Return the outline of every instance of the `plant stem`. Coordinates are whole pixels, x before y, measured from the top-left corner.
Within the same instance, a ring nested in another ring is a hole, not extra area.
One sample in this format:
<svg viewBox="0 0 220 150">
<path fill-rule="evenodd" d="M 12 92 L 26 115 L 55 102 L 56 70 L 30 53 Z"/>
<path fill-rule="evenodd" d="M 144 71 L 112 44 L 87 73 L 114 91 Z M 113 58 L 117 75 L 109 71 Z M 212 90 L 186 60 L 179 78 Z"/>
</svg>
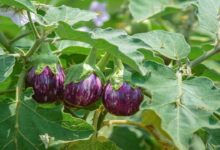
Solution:
<svg viewBox="0 0 220 150">
<path fill-rule="evenodd" d="M 90 51 L 90 52 L 85 61 L 85 63 L 92 65 L 95 65 L 96 63 L 96 48 L 92 48 Z"/>
<path fill-rule="evenodd" d="M 16 102 L 20 101 L 22 95 L 22 91 L 24 87 L 24 82 L 26 73 L 26 69 L 25 65 L 24 65 L 22 70 L 19 76 L 18 82 L 16 88 Z"/>
<path fill-rule="evenodd" d="M 11 45 L 15 42 L 21 39 L 22 38 L 27 36 L 31 33 L 32 33 L 30 30 L 29 32 L 22 34 L 16 37 L 10 41 L 9 40 L 9 45 Z"/>
<path fill-rule="evenodd" d="M 40 46 L 43 40 L 44 39 L 39 38 L 41 39 L 36 39 L 35 43 L 34 44 L 26 54 L 25 57 L 28 58 L 36 52 Z"/>
<path fill-rule="evenodd" d="M 109 60 L 111 56 L 107 51 L 102 58 L 101 58 L 97 64 L 97 65 L 101 71 L 105 69 L 105 67 L 108 63 Z"/>
<path fill-rule="evenodd" d="M 194 67 L 207 59 L 216 54 L 220 52 L 220 40 L 218 34 L 216 38 L 216 43 L 214 49 L 210 50 L 199 57 L 192 61 L 191 62 L 189 65 L 189 67 L 193 68 Z M 220 33 L 220 28 L 219 31 Z"/>
<path fill-rule="evenodd" d="M 115 66 L 114 64 L 115 69 L 114 67 L 115 71 L 125 70 L 124 69 L 124 68 L 123 64 L 121 60 L 115 57 L 114 56 L 114 60 Z"/>
<path fill-rule="evenodd" d="M 192 68 L 204 61 L 214 55 L 220 52 L 220 47 L 218 46 L 215 47 L 215 48 L 207 52 L 196 59 L 194 60 L 190 63 L 190 67 Z"/>
<path fill-rule="evenodd" d="M 0 43 L 10 52 L 12 52 L 13 51 L 8 41 L 8 40 L 3 33 L 0 33 Z"/>
<path fill-rule="evenodd" d="M 34 33 L 36 39 L 39 39 L 40 37 L 40 36 L 35 26 L 31 17 L 31 15 L 29 11 L 27 11 L 28 18 L 32 29 Z"/>
<path fill-rule="evenodd" d="M 93 125 L 95 129 L 95 131 L 93 135 L 93 138 L 96 138 L 98 136 L 98 132 L 101 127 L 103 121 L 105 117 L 105 116 L 107 113 L 104 108 L 105 107 L 101 106 L 97 109 L 96 110 L 94 114 L 93 121 Z"/>
<path fill-rule="evenodd" d="M 98 123 L 100 112 L 100 108 L 99 108 L 96 110 L 95 111 L 93 118 L 93 124 L 95 131 L 93 135 L 94 138 L 96 138 L 98 134 L 98 130 L 97 129 Z"/>
</svg>

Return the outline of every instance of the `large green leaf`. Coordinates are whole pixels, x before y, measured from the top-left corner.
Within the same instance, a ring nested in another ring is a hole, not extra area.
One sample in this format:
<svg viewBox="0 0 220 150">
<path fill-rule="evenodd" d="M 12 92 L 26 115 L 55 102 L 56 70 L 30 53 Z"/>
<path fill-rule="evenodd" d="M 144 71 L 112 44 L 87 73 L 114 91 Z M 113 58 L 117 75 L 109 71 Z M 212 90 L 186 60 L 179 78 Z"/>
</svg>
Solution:
<svg viewBox="0 0 220 150">
<path fill-rule="evenodd" d="M 145 65 L 146 69 L 150 72 L 150 75 L 143 78 L 137 78 L 137 76 L 133 78 L 133 82 L 137 85 L 148 91 L 152 94 L 152 104 L 146 107 L 148 109 L 152 109 L 158 114 L 162 121 L 162 127 L 171 137 L 175 143 L 178 148 L 185 150 L 189 148 L 189 141 L 192 137 L 194 132 L 203 127 L 210 127 L 209 121 L 209 117 L 219 108 L 219 104 L 220 90 L 216 88 L 210 80 L 206 78 L 198 78 L 200 77 L 189 78 L 185 80 L 181 80 L 180 73 L 175 73 L 169 68 L 165 66 L 152 62 L 146 62 Z"/>
<path fill-rule="evenodd" d="M 133 17 L 137 20 L 143 20 L 148 18 L 158 13 L 159 13 L 165 9 L 166 7 L 174 5 L 174 1 L 172 0 L 130 0 L 129 8 Z"/>
<path fill-rule="evenodd" d="M 220 1 L 218 0 L 197 0 L 196 6 L 198 7 L 198 11 L 197 16 L 198 16 L 199 24 L 202 30 L 203 30 L 209 33 L 214 37 L 215 37 L 217 32 L 218 32 L 219 24 L 218 16 L 220 7 Z"/>
<path fill-rule="evenodd" d="M 77 8 L 73 8 L 69 7 L 62 5 L 64 6 L 56 7 L 49 7 L 44 18 L 47 22 L 48 24 L 52 24 L 57 23 L 60 21 L 62 21 L 71 25 L 72 25 L 78 22 L 84 21 L 88 21 L 96 17 L 96 13 L 89 11 L 85 10 L 81 10 Z"/>
<path fill-rule="evenodd" d="M 114 56 L 118 57 L 118 58 L 122 59 L 123 62 L 127 64 L 135 70 L 140 72 L 144 74 L 146 71 L 142 66 L 142 65 L 144 58 L 143 54 L 137 50 L 143 47 L 147 48 L 149 49 L 148 45 L 138 39 L 135 39 L 127 35 L 127 33 L 121 30 L 114 30 L 110 28 L 104 29 L 99 29 L 89 32 L 90 33 L 75 30 L 68 25 L 64 23 L 61 23 L 56 31 L 58 34 L 62 39 L 78 41 L 84 42 L 88 43 L 93 46 L 100 50 L 104 50 L 107 51 Z"/>
<path fill-rule="evenodd" d="M 15 7 L 24 9 L 34 12 L 36 11 L 34 6 L 30 0 L 1 0 L 0 3 L 1 4 L 3 4 L 11 6 L 15 6 Z"/>
<path fill-rule="evenodd" d="M 57 141 L 60 142 L 82 139 L 87 137 L 93 132 L 93 128 L 88 124 L 84 121 L 80 119 L 74 118 L 70 115 L 63 112 L 63 106 L 60 105 L 51 107 L 45 107 L 37 105 L 30 97 L 25 96 L 21 101 L 17 102 L 16 101 L 10 102 L 1 102 L 0 105 L 1 112 L 0 115 L 0 149 L 16 150 L 35 149 L 44 149 L 44 147 L 48 147 L 52 143 Z"/>
<path fill-rule="evenodd" d="M 4 81 L 9 75 L 10 77 L 11 72 L 12 73 L 15 62 L 15 58 L 13 56 L 1 55 L 0 56 L 0 83 Z"/>
<path fill-rule="evenodd" d="M 165 31 L 159 30 L 155 30 L 157 31 L 153 31 L 145 33 L 141 33 L 133 35 L 134 38 L 137 38 L 144 41 L 147 44 L 151 46 L 153 50 L 171 59 L 178 60 L 182 59 L 187 57 L 190 52 L 190 47 L 186 41 L 185 40 L 183 35 L 177 33 L 173 33 Z"/>
</svg>

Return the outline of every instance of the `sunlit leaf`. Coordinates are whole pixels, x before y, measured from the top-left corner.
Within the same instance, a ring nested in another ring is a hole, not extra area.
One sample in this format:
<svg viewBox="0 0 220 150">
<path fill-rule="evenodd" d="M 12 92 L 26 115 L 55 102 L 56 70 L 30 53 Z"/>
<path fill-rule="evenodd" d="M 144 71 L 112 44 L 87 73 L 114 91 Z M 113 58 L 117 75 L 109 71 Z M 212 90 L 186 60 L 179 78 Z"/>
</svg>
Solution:
<svg viewBox="0 0 220 150">
<path fill-rule="evenodd" d="M 129 8 L 133 16 L 136 20 L 143 20 L 148 18 L 158 13 L 159 13 L 165 9 L 166 7 L 174 5 L 174 1 L 172 0 L 130 0 Z"/>
<path fill-rule="evenodd" d="M 209 117 L 219 108 L 219 104 L 220 90 L 215 87 L 211 81 L 206 78 L 196 77 L 182 80 L 179 73 L 175 74 L 170 68 L 151 62 L 146 62 L 145 65 L 146 69 L 150 72 L 150 76 L 146 76 L 146 78 L 134 78 L 133 82 L 137 85 L 149 91 L 152 95 L 152 104 L 147 107 L 148 109 L 152 109 L 158 114 L 162 121 L 162 127 L 171 137 L 175 143 L 178 148 L 185 150 L 189 149 L 189 141 L 192 137 L 193 133 L 202 127 L 210 127 L 209 121 Z"/>
<path fill-rule="evenodd" d="M 198 7 L 198 12 L 197 14 L 199 22 L 199 25 L 202 30 L 207 32 L 213 36 L 214 37 L 216 37 L 216 33 L 218 32 L 219 26 L 219 20 L 218 18 L 220 6 L 220 1 L 218 0 L 197 0 L 196 6 Z"/>
<path fill-rule="evenodd" d="M 152 47 L 153 51 L 155 51 L 161 54 L 162 55 L 167 57 L 171 59 L 178 60 L 182 59 L 187 57 L 190 51 L 190 47 L 188 43 L 185 40 L 182 34 L 174 33 L 158 30 L 159 31 L 155 30 L 157 31 L 153 31 L 145 33 L 141 33 L 133 35 L 134 38 L 137 38 L 144 41 L 144 42 Z"/>
<path fill-rule="evenodd" d="M 64 6 L 56 7 L 49 7 L 44 18 L 47 22 L 49 24 L 54 24 L 60 22 L 58 21 L 62 21 L 68 24 L 72 25 L 79 22 L 84 21 L 89 21 L 94 18 L 96 17 L 96 13 L 89 11 L 85 10 L 81 10 L 77 8 L 73 8 L 66 6 L 62 5 Z"/>
</svg>

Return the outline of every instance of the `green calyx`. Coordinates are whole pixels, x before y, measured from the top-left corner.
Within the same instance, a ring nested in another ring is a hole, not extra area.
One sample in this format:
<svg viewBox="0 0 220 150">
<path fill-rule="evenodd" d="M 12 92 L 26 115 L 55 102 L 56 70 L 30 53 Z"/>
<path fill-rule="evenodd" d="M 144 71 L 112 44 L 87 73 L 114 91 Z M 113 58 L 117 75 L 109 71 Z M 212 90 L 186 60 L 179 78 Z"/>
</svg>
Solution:
<svg viewBox="0 0 220 150">
<path fill-rule="evenodd" d="M 34 64 L 34 66 L 43 63 L 41 64 L 46 64 L 50 65 L 51 64 L 58 63 L 59 60 L 57 56 L 52 54 L 47 55 L 49 54 L 38 54 L 40 55 L 35 55 L 30 58 L 30 61 L 33 66 Z"/>
<path fill-rule="evenodd" d="M 96 53 L 97 49 L 96 48 L 92 48 L 90 51 L 89 55 L 87 57 L 84 62 L 84 63 L 88 64 L 92 66 L 95 66 L 96 62 Z"/>
<path fill-rule="evenodd" d="M 66 80 L 65 81 L 65 85 L 71 83 L 71 82 L 76 83 L 81 82 L 79 81 L 83 80 L 89 76 L 89 75 L 94 73 L 95 74 L 99 77 L 103 83 L 105 80 L 105 78 L 103 74 L 97 66 L 95 65 L 96 61 L 96 50 L 94 47 L 90 52 L 90 53 L 85 60 L 84 63 L 79 64 L 75 65 L 74 65 L 67 70 Z"/>
<path fill-rule="evenodd" d="M 124 81 L 124 76 L 125 70 L 121 60 L 117 58 L 114 58 L 114 70 L 113 74 L 109 77 L 109 80 L 112 86 L 115 90 L 118 90 L 122 85 Z"/>
<path fill-rule="evenodd" d="M 56 74 L 58 73 L 57 64 L 44 64 L 42 63 L 36 66 L 35 74 L 36 73 L 37 74 L 41 74 L 46 66 L 48 66 L 53 73 Z"/>
<path fill-rule="evenodd" d="M 91 74 L 93 73 L 100 77 L 102 81 L 103 82 L 104 82 L 104 78 L 105 78 L 102 72 L 95 66 L 90 65 L 85 63 L 81 63 L 81 64 L 74 65 L 67 70 L 66 80 L 65 81 L 65 85 L 71 83 L 71 82 L 76 83 L 77 83 L 86 78 Z"/>
<path fill-rule="evenodd" d="M 51 50 L 49 45 L 47 42 L 45 45 L 45 43 L 41 45 L 41 47 L 38 52 L 40 53 L 34 55 L 29 59 L 30 63 L 34 66 L 36 66 L 40 64 L 45 64 L 49 65 L 58 63 L 59 59 L 58 60 L 58 56 L 57 56 L 51 52 Z"/>
</svg>

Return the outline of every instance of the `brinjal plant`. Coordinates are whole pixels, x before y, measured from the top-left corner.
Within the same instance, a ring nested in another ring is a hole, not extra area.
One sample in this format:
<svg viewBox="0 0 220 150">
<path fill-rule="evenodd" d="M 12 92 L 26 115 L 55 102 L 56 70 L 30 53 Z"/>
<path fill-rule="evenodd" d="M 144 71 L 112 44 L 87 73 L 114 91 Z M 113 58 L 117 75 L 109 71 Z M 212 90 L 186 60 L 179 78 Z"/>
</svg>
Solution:
<svg viewBox="0 0 220 150">
<path fill-rule="evenodd" d="M 43 150 L 47 149 L 66 150 L 218 150 L 220 146 L 220 19 L 220 0 L 214 0 L 89 0 L 0 0 L 0 150 Z"/>
</svg>

